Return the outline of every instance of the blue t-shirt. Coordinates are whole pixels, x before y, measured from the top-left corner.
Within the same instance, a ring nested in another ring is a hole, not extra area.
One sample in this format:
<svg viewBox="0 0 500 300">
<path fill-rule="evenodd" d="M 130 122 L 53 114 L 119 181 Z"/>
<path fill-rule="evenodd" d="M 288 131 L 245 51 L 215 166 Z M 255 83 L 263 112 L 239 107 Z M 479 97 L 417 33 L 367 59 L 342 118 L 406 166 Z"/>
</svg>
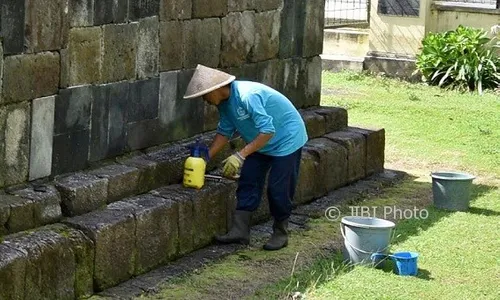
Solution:
<svg viewBox="0 0 500 300">
<path fill-rule="evenodd" d="M 245 142 L 249 143 L 255 139 L 259 133 L 273 133 L 274 135 L 265 146 L 258 151 L 260 153 L 273 156 L 283 156 L 288 155 L 294 152 L 304 145 L 308 140 L 305 124 L 300 114 L 290 101 L 284 95 L 273 89 L 263 84 L 249 81 L 241 81 L 237 80 L 232 82 L 230 90 L 231 92 L 229 99 L 218 105 L 219 115 L 219 121 L 217 132 L 229 138 L 233 135 L 235 131 L 238 131 Z"/>
</svg>

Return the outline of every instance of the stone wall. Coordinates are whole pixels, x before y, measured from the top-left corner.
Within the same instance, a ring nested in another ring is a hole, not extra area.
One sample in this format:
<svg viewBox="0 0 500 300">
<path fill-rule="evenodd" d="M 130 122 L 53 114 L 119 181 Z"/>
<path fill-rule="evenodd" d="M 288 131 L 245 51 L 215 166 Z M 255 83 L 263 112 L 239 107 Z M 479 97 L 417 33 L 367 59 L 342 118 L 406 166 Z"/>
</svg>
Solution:
<svg viewBox="0 0 500 300">
<path fill-rule="evenodd" d="M 0 161 L 0 188 L 85 169 L 96 162 L 137 150 L 185 138 L 215 129 L 217 124 L 217 111 L 200 101 L 183 101 L 182 96 L 195 67 L 199 63 L 225 70 L 245 79 L 261 81 L 283 92 L 299 109 L 318 105 L 320 97 L 322 39 L 324 0 L 280 0 L 74 0 L 70 1 L 50 0 L 0 0 Z"/>
</svg>

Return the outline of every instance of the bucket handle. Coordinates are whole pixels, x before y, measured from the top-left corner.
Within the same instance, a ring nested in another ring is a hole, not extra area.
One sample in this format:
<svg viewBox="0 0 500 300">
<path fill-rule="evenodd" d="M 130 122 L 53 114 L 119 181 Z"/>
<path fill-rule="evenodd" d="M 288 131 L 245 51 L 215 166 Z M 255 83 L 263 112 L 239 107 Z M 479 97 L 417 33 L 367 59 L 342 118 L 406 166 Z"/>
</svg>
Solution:
<svg viewBox="0 0 500 300">
<path fill-rule="evenodd" d="M 370 252 L 359 249 L 351 244 L 346 237 L 344 232 L 343 225 L 344 224 L 340 223 L 340 227 L 341 233 L 343 237 L 345 242 L 352 248 L 355 250 L 365 254 L 373 254 L 373 252 Z M 376 252 L 374 253 L 380 253 L 386 251 L 390 246 L 390 245 L 394 238 L 395 234 L 395 230 L 393 230 L 391 239 L 387 247 L 386 247 L 381 250 L 379 250 Z"/>
</svg>

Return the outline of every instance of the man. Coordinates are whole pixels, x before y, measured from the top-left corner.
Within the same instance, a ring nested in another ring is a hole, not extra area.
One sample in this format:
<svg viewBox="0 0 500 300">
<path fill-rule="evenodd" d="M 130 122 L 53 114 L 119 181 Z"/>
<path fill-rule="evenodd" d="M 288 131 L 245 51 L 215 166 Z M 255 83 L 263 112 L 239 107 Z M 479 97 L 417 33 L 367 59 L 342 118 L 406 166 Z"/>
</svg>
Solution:
<svg viewBox="0 0 500 300">
<path fill-rule="evenodd" d="M 184 99 L 202 97 L 204 101 L 217 106 L 219 113 L 219 121 L 215 137 L 209 150 L 210 159 L 217 154 L 237 131 L 245 142 L 246 146 L 223 161 L 223 174 L 227 177 L 236 177 L 241 170 L 237 191 L 237 204 L 231 229 L 226 235 L 216 236 L 216 242 L 249 244 L 251 213 L 257 209 L 260 203 L 267 173 L 269 172 L 267 192 L 270 212 L 274 220 L 272 236 L 263 248 L 267 250 L 278 250 L 288 245 L 288 219 L 291 214 L 292 204 L 298 177 L 302 148 L 308 139 L 305 126 L 301 116 L 290 101 L 283 95 L 270 87 L 256 82 L 236 80 L 235 76 L 199 64 L 187 88 Z"/>
</svg>

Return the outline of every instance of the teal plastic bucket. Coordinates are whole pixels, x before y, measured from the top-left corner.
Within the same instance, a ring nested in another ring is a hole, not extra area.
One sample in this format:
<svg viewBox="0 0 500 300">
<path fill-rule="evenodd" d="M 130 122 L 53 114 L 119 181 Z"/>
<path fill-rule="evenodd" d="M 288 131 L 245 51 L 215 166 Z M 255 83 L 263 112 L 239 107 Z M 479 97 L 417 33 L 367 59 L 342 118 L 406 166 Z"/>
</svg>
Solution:
<svg viewBox="0 0 500 300">
<path fill-rule="evenodd" d="M 395 225 L 393 222 L 379 218 L 369 217 L 347 216 L 349 217 L 343 217 L 341 223 L 341 232 L 344 239 L 344 246 L 343 248 L 344 258 L 354 264 L 372 265 L 378 263 L 371 260 L 371 256 L 375 253 L 386 253 L 390 245 L 391 239 L 394 233 L 393 229 Z"/>
<path fill-rule="evenodd" d="M 397 252 L 393 254 L 389 254 L 376 253 L 371 256 L 372 261 L 378 260 L 382 261 L 388 258 L 392 260 L 394 264 L 393 265 L 393 273 L 403 276 L 416 276 L 418 273 L 418 262 L 417 262 L 419 254 L 415 252 L 409 252 L 403 251 L 405 252 Z"/>
<path fill-rule="evenodd" d="M 466 211 L 469 209 L 470 197 L 470 190 L 474 176 L 466 173 L 456 172 L 431 172 L 432 182 L 433 202 L 435 207 L 440 209 L 452 211 Z"/>
</svg>

